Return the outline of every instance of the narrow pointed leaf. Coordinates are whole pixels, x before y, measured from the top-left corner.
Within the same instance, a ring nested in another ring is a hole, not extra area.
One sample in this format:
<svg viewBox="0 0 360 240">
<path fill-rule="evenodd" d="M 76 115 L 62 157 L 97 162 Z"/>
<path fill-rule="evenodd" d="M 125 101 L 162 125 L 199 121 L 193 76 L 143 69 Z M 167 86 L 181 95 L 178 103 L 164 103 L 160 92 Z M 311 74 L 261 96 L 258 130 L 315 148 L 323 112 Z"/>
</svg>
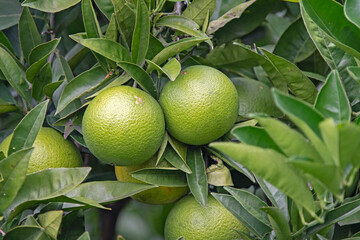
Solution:
<svg viewBox="0 0 360 240">
<path fill-rule="evenodd" d="M 283 155 L 271 149 L 263 149 L 258 147 L 242 144 L 228 142 L 228 143 L 223 142 L 223 143 L 218 142 L 210 144 L 210 146 L 223 152 L 242 164 L 286 194 L 298 204 L 306 209 L 310 214 L 315 215 L 315 207 L 312 195 L 303 176 L 292 166 L 286 163 L 287 158 Z M 257 162 L 253 160 L 257 158 Z M 293 188 L 296 184 L 296 189 Z"/>
<path fill-rule="evenodd" d="M 31 147 L 33 144 L 43 124 L 49 100 L 41 103 L 34 108 L 22 119 L 15 129 L 9 146 L 8 155 L 21 149 Z"/>
<path fill-rule="evenodd" d="M 39 102 L 40 101 L 45 97 L 44 88 L 46 85 L 51 83 L 52 77 L 51 63 L 48 62 L 40 69 L 39 74 L 34 80 L 33 83 L 32 92 L 32 96 L 35 100 Z"/>
<path fill-rule="evenodd" d="M 186 173 L 191 174 L 191 171 L 189 167 L 186 163 L 177 153 L 171 146 L 167 146 L 167 147 L 163 155 L 164 158 L 171 164 L 178 169 Z"/>
<path fill-rule="evenodd" d="M 43 228 L 44 228 L 45 233 L 53 239 L 57 239 L 58 234 L 62 220 L 63 215 L 63 211 L 50 211 L 39 215 L 38 217 L 38 221 Z"/>
<path fill-rule="evenodd" d="M 157 153 L 156 161 L 155 166 L 159 166 L 158 165 L 163 159 L 163 155 L 166 149 L 168 144 L 168 139 L 169 137 L 166 131 L 163 138 L 163 140 L 159 149 Z"/>
<path fill-rule="evenodd" d="M 157 70 L 159 78 L 162 75 L 160 74 L 164 74 L 172 81 L 176 80 L 175 79 L 179 74 L 181 70 L 181 66 L 179 62 L 174 58 L 167 62 L 169 63 L 171 62 L 171 66 L 166 64 L 163 68 L 153 62 L 149 60 L 146 60 L 146 61 L 151 69 L 153 69 Z M 170 61 L 172 60 L 176 60 L 175 61 Z"/>
<path fill-rule="evenodd" d="M 325 118 L 330 118 L 334 119 L 338 123 L 344 121 L 349 122 L 351 115 L 351 108 L 344 88 L 342 83 L 340 79 L 339 73 L 336 71 L 332 71 L 329 75 L 325 83 L 321 89 L 316 99 L 315 108 L 321 112 Z"/>
<path fill-rule="evenodd" d="M 55 0 L 51 1 L 45 0 L 26 0 L 21 4 L 24 6 L 25 6 L 39 10 L 44 12 L 48 12 L 52 13 L 61 11 L 62 10 L 66 9 L 80 2 L 80 0 Z"/>
<path fill-rule="evenodd" d="M 175 168 L 166 168 L 160 167 L 162 168 L 156 167 L 158 168 L 148 168 L 135 171 L 131 173 L 131 176 L 137 179 L 146 183 L 161 186 L 178 187 L 182 187 L 187 186 L 185 174 L 181 171 L 180 171 Z"/>
<path fill-rule="evenodd" d="M 281 240 L 286 240 L 291 239 L 291 233 L 289 225 L 287 220 L 284 215 L 281 211 L 280 209 L 273 207 L 264 207 L 260 209 L 262 210 L 268 214 L 271 224 L 274 230 L 276 235 L 276 239 Z"/>
<path fill-rule="evenodd" d="M 172 147 L 181 158 L 184 162 L 186 162 L 186 158 L 187 150 L 188 146 L 185 144 L 181 142 L 170 136 L 168 136 L 168 140 L 170 144 Z"/>
<path fill-rule="evenodd" d="M 26 178 L 26 174 L 31 153 L 32 153 L 32 149 L 25 149 L 19 151 L 0 161 L 0 180 L 1 178 L 0 185 L 0 212 L 2 212 L 12 203 Z"/>
<path fill-rule="evenodd" d="M 4 46 L 14 54 L 15 54 L 14 50 L 9 40 L 5 34 L 1 31 L 0 32 L 0 44 L 4 44 L 2 45 Z"/>
<path fill-rule="evenodd" d="M 21 15 L 19 21 L 19 33 L 20 45 L 25 58 L 29 63 L 29 55 L 32 49 L 34 48 L 42 42 L 41 37 L 38 31 L 34 21 L 29 10 L 29 8 L 25 7 L 24 7 Z"/>
<path fill-rule="evenodd" d="M 116 19 L 120 33 L 121 38 L 124 45 L 125 47 L 126 45 L 129 50 L 131 45 L 132 39 L 132 37 L 134 30 L 135 15 L 136 11 L 126 0 L 112 0 L 114 8 Z"/>
<path fill-rule="evenodd" d="M 143 0 L 138 0 L 137 3 L 137 11 L 136 15 L 135 28 L 133 33 L 131 49 L 133 62 L 137 64 L 141 64 L 144 60 L 149 46 L 150 30 L 150 24 L 148 10 L 146 4 Z"/>
</svg>

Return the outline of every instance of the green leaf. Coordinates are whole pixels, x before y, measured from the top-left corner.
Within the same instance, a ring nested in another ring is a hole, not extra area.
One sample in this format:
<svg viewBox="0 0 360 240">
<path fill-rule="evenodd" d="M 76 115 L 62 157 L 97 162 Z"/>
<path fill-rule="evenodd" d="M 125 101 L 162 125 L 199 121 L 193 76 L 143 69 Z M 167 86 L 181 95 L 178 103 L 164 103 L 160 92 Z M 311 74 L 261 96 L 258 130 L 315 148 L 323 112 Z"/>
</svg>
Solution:
<svg viewBox="0 0 360 240">
<path fill-rule="evenodd" d="M 62 71 L 64 76 L 65 76 L 65 80 L 68 82 L 72 81 L 72 80 L 74 77 L 70 66 L 63 56 L 59 54 L 55 54 L 57 55 L 57 58 L 54 64 L 57 63 L 59 63 L 61 70 L 59 71 Z"/>
<path fill-rule="evenodd" d="M 311 192 L 309 190 L 306 182 L 302 175 L 292 166 L 286 163 L 287 158 L 283 155 L 271 149 L 264 149 L 257 147 L 244 144 L 232 143 L 219 142 L 215 143 L 211 143 L 210 146 L 223 152 L 242 164 L 249 169 L 279 189 L 295 201 L 298 205 L 302 206 L 313 216 L 315 216 L 315 206 Z M 254 161 L 254 159 L 258 159 L 262 161 Z M 292 187 L 296 185 L 296 188 Z"/>
<path fill-rule="evenodd" d="M 115 14 L 112 14 L 111 17 L 108 27 L 105 34 L 105 38 L 116 42 L 118 40 L 119 34 L 117 27 L 116 21 Z"/>
<path fill-rule="evenodd" d="M 0 32 L 0 43 L 2 44 L 9 50 L 14 54 L 15 54 L 14 51 L 14 50 L 9 40 L 5 34 L 1 31 Z"/>
<path fill-rule="evenodd" d="M 294 156 L 299 156 L 307 158 L 317 162 L 321 162 L 323 160 L 319 154 L 309 141 L 301 134 L 297 131 L 292 129 L 285 124 L 278 120 L 272 118 L 268 118 L 260 117 L 256 116 L 255 119 L 257 119 L 259 123 L 263 126 L 265 130 L 274 141 L 275 143 L 281 150 L 285 155 L 289 157 Z"/>
<path fill-rule="evenodd" d="M 316 99 L 315 108 L 321 112 L 325 118 L 330 118 L 334 119 L 334 121 L 338 123 L 342 121 L 350 122 L 351 112 L 351 108 L 344 88 L 340 79 L 339 73 L 337 71 L 333 71 L 329 74 L 325 83 L 321 89 Z"/>
<path fill-rule="evenodd" d="M 114 14 L 114 7 L 111 0 L 95 0 L 95 2 L 97 6 L 100 10 L 107 18 L 109 21 L 111 18 L 112 14 Z"/>
<path fill-rule="evenodd" d="M 208 197 L 208 186 L 206 173 L 205 164 L 203 158 L 202 153 L 200 148 L 192 149 L 194 148 L 188 148 L 187 157 L 186 161 L 192 173 L 190 174 L 186 174 L 187 182 L 191 192 L 199 204 L 200 204 L 204 207 L 206 206 Z"/>
<path fill-rule="evenodd" d="M 165 74 L 171 81 L 174 81 L 179 74 L 181 70 L 181 66 L 179 62 L 174 58 L 172 58 L 163 68 L 159 66 L 153 62 L 149 60 L 147 60 L 145 61 L 149 64 L 150 68 L 157 70 L 160 78 L 161 74 Z"/>
<path fill-rule="evenodd" d="M 29 86 L 23 76 L 22 70 L 20 68 L 10 54 L 4 49 L 0 47 L 0 69 L 6 78 L 9 83 L 14 89 L 26 102 L 30 103 L 31 96 L 29 90 L 28 92 Z"/>
<path fill-rule="evenodd" d="M 25 204 L 34 200 L 38 201 L 45 200 L 60 196 L 69 192 L 81 183 L 90 172 L 90 168 L 84 167 L 79 168 L 64 168 L 48 169 L 31 174 L 27 175 L 26 179 L 13 202 L 12 203 L 5 213 L 8 214 L 11 212 L 9 220 L 15 215 L 21 211 L 18 210 L 30 207 Z M 43 184 L 39 184 L 40 181 Z"/>
<path fill-rule="evenodd" d="M 63 215 L 63 211 L 51 211 L 38 215 L 38 221 L 40 224 L 44 229 L 45 233 L 53 239 L 57 239 L 58 234 Z"/>
<path fill-rule="evenodd" d="M 32 91 L 32 96 L 35 100 L 39 102 L 45 97 L 44 88 L 47 85 L 51 83 L 52 77 L 51 63 L 48 62 L 41 68 L 39 72 L 39 76 L 36 77 L 33 82 Z"/>
<path fill-rule="evenodd" d="M 106 74 L 101 67 L 96 67 L 84 72 L 79 75 L 66 85 L 60 97 L 55 115 L 65 109 L 65 107 L 73 101 L 96 89 L 99 85 L 104 83 L 111 78 L 105 78 Z"/>
<path fill-rule="evenodd" d="M 111 40 L 98 38 L 88 39 L 79 39 L 74 36 L 75 35 L 70 35 L 71 38 L 86 47 L 93 51 L 98 53 L 103 56 L 115 62 L 126 61 L 130 62 L 131 60 L 130 56 L 127 50 L 120 44 Z"/>
<path fill-rule="evenodd" d="M 317 90 L 315 86 L 302 72 L 297 66 L 290 62 L 267 51 L 263 49 L 265 55 L 270 62 L 283 78 L 286 82 L 291 92 L 297 97 L 310 103 L 314 103 L 317 94 Z"/>
<path fill-rule="evenodd" d="M 360 156 L 360 139 L 357 137 L 360 132 L 360 126 L 357 125 L 353 123 L 342 123 L 344 124 L 339 124 L 337 127 L 339 136 L 338 139 L 338 147 L 333 149 L 337 149 L 339 153 L 338 153 L 340 161 L 341 166 L 345 167 L 349 164 L 351 163 L 354 169 L 360 166 L 358 160 Z"/>
<path fill-rule="evenodd" d="M 2 212 L 12 203 L 25 180 L 28 166 L 29 159 L 33 149 L 25 149 L 19 151 L 0 161 L 0 180 L 1 178 L 0 185 L 0 212 Z"/>
<path fill-rule="evenodd" d="M 146 184 L 132 183 L 126 183 L 115 181 L 95 181 L 91 182 L 84 183 L 78 186 L 74 189 L 65 195 L 71 198 L 80 197 L 86 198 L 102 204 L 106 204 L 114 202 L 123 199 L 140 192 L 146 190 L 156 187 L 155 186 Z M 69 204 L 64 204 L 64 208 L 70 208 L 79 205 Z"/>
<path fill-rule="evenodd" d="M 209 12 L 210 17 L 214 11 L 216 7 L 216 0 L 195 0 L 191 2 L 191 3 L 185 10 L 182 14 L 182 16 L 192 20 L 198 24 L 198 25 L 202 25 L 203 24 L 208 13 Z"/>
<path fill-rule="evenodd" d="M 229 187 L 224 187 L 224 189 L 230 193 L 250 214 L 260 221 L 266 225 L 270 227 L 270 222 L 266 214 L 259 209 L 261 208 L 269 206 L 263 201 L 255 195 L 245 190 L 238 189 Z"/>
<path fill-rule="evenodd" d="M 340 48 L 354 56 L 360 58 L 360 46 L 357 44 L 360 40 L 360 30 L 352 23 L 346 18 L 344 14 L 344 10 L 342 5 L 335 1 L 327 1 L 323 3 L 316 0 L 301 0 L 300 3 L 302 13 L 306 13 L 311 20 L 328 36 L 330 41 Z M 343 29 L 347 29 L 347 34 L 343 34 Z M 336 18 L 332 17 L 336 15 Z"/>
<path fill-rule="evenodd" d="M 78 238 L 76 239 L 78 240 L 91 240 L 89 233 L 90 232 L 85 232 Z"/>
<path fill-rule="evenodd" d="M 186 173 L 191 174 L 191 171 L 189 167 L 186 163 L 177 153 L 172 147 L 168 145 L 166 148 L 164 153 L 163 156 L 169 163 L 178 169 Z"/>
<path fill-rule="evenodd" d="M 213 193 L 211 193 L 216 199 L 218 201 L 232 214 L 250 231 L 256 236 L 261 238 L 271 231 L 271 228 L 266 225 L 262 222 L 260 221 L 247 211 L 247 209 L 242 206 L 233 196 L 225 194 Z"/>
<path fill-rule="evenodd" d="M 188 38 L 182 39 L 174 43 L 169 45 L 159 52 L 151 61 L 158 65 L 160 65 L 166 61 L 168 59 L 179 53 L 192 47 L 193 46 L 209 39 L 210 38 L 203 38 L 192 37 Z M 148 65 L 147 72 L 151 72 L 152 68 Z"/>
<path fill-rule="evenodd" d="M 17 126 L 14 131 L 9 147 L 8 154 L 9 155 L 15 152 L 24 148 L 28 148 L 32 146 L 43 124 L 49 100 L 48 100 L 41 103 L 31 110 L 21 121 Z"/>
<path fill-rule="evenodd" d="M 161 145 L 157 153 L 155 166 L 158 166 L 159 164 L 163 159 L 163 155 L 166 149 L 167 148 L 169 135 L 165 131 Z"/>
<path fill-rule="evenodd" d="M 349 0 L 345 2 L 344 7 L 344 11 L 346 18 L 354 24 L 359 28 L 360 28 L 360 18 L 358 14 L 358 12 L 360 8 L 360 2 L 357 0 Z"/>
<path fill-rule="evenodd" d="M 7 232 L 4 238 L 4 240 L 50 240 L 51 238 L 46 234 L 44 229 L 42 227 L 38 226 L 17 226 L 13 228 L 8 232 Z"/>
<path fill-rule="evenodd" d="M 71 7 L 81 1 L 79 0 L 55 0 L 51 1 L 43 0 L 25 0 L 22 4 L 22 6 L 26 6 L 32 8 L 45 12 L 49 12 L 51 13 L 58 12 Z"/>
<path fill-rule="evenodd" d="M 237 127 L 233 128 L 231 132 L 238 140 L 247 144 L 256 146 L 264 148 L 269 148 L 278 151 L 279 153 L 283 153 L 279 147 L 265 130 L 265 129 L 257 127 L 249 126 L 239 126 L 241 127 Z"/>
<path fill-rule="evenodd" d="M 65 215 L 63 218 L 58 239 L 59 240 L 77 239 L 80 236 L 84 233 L 85 229 L 85 220 L 84 211 L 80 210 L 81 211 L 72 211 Z"/>
<path fill-rule="evenodd" d="M 137 11 L 136 15 L 135 28 L 133 33 L 131 49 L 133 62 L 137 64 L 141 64 L 144 60 L 149 46 L 150 30 L 150 24 L 148 10 L 146 4 L 143 0 L 137 0 Z"/>
<path fill-rule="evenodd" d="M 300 62 L 304 60 L 313 54 L 316 48 L 306 29 L 302 18 L 299 18 L 289 26 L 289 27 L 281 36 L 277 43 L 273 52 L 275 54 L 286 59 L 291 62 L 296 63 Z"/>
<path fill-rule="evenodd" d="M 60 80 L 62 81 L 53 82 L 48 84 L 43 88 L 45 95 L 51 98 L 52 98 L 52 96 L 55 91 L 64 81 L 65 80 Z"/>
<path fill-rule="evenodd" d="M 148 48 L 148 50 L 145 58 L 148 59 L 153 59 L 158 53 L 164 49 L 164 47 L 162 43 L 155 37 L 151 34 L 150 33 L 149 45 L 152 48 Z"/>
<path fill-rule="evenodd" d="M 140 86 L 143 90 L 147 92 L 151 95 L 157 100 L 158 94 L 153 80 L 150 76 L 144 69 L 137 65 L 129 62 L 123 62 L 125 61 L 121 62 L 117 62 L 117 64 L 133 78 Z"/>
<path fill-rule="evenodd" d="M 274 230 L 276 235 L 276 239 L 281 240 L 286 240 L 291 239 L 291 233 L 290 228 L 288 222 L 286 218 L 280 209 L 275 207 L 264 207 L 260 209 L 262 210 L 268 214 L 271 224 Z"/>
<path fill-rule="evenodd" d="M 251 1 L 244 2 L 231 9 L 219 18 L 210 22 L 209 26 L 206 33 L 210 35 L 211 34 L 215 33 L 218 30 L 223 27 L 229 22 L 235 19 L 240 18 L 244 11 L 256 1 L 257 0 L 249 0 Z"/>
<path fill-rule="evenodd" d="M 5 7 L 0 9 L 0 30 L 6 29 L 17 24 L 18 24 L 20 15 L 21 15 L 22 10 L 21 3 L 17 1 L 9 0 L 1 0 L 2 7 L 3 6 L 7 6 Z"/>
<path fill-rule="evenodd" d="M 131 176 L 137 179 L 146 183 L 161 186 L 178 187 L 182 187 L 187 186 L 186 180 L 185 173 L 176 169 L 177 168 L 171 168 L 158 167 L 154 168 L 147 168 L 135 171 L 131 173 Z"/>
<path fill-rule="evenodd" d="M 28 8 L 24 7 L 22 11 L 22 13 L 19 20 L 19 33 L 20 45 L 24 56 L 28 63 L 31 64 L 29 61 L 29 57 L 31 50 L 35 48 L 38 45 L 42 43 L 42 40 L 34 21 Z"/>
<path fill-rule="evenodd" d="M 168 135 L 168 141 L 172 147 L 181 158 L 184 162 L 186 162 L 187 146 L 187 145 L 183 143 Z"/>
<path fill-rule="evenodd" d="M 46 61 L 49 55 L 55 50 L 57 46 L 60 41 L 60 39 L 54 39 L 46 43 L 41 44 L 32 49 L 29 55 L 29 64 L 32 64 L 31 65 L 26 71 L 26 79 L 32 83 L 36 75 L 40 70 Z"/>
<path fill-rule="evenodd" d="M 132 4 L 128 1 L 124 0 L 112 0 L 114 8 L 116 18 L 118 26 L 123 44 L 124 44 L 129 50 L 131 45 L 133 32 L 134 32 L 134 23 L 136 20 L 135 15 L 135 11 L 130 5 Z"/>
</svg>

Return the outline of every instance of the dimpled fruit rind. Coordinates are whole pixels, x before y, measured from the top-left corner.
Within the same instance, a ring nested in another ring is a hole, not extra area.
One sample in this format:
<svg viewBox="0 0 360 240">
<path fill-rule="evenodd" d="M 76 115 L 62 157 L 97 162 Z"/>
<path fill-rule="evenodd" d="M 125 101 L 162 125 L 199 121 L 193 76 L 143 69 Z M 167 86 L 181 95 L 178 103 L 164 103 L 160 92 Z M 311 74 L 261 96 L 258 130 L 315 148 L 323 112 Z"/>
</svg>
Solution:
<svg viewBox="0 0 360 240">
<path fill-rule="evenodd" d="M 175 240 L 184 237 L 185 239 L 198 240 L 226 240 L 239 239 L 240 235 L 236 231 L 248 233 L 248 231 L 240 222 L 213 197 L 210 195 L 208 198 L 208 202 L 205 208 L 198 203 L 192 195 L 190 195 L 183 198 L 178 202 L 175 205 L 171 210 L 166 220 L 165 227 L 165 240 Z"/>
<path fill-rule="evenodd" d="M 238 97 L 236 89 L 234 85 L 228 77 L 221 72 L 214 68 L 206 66 L 197 65 L 186 68 L 181 73 L 174 82 L 169 81 L 162 90 L 159 101 L 165 116 L 167 128 L 170 134 L 178 140 L 185 143 L 193 145 L 199 145 L 206 144 L 215 140 L 229 131 L 236 121 L 238 114 Z"/>
<path fill-rule="evenodd" d="M 50 168 L 63 168 L 82 167 L 82 160 L 81 155 L 79 151 L 76 147 L 74 143 L 69 140 L 64 139 L 62 135 L 54 129 L 46 127 L 42 127 L 39 132 L 37 136 L 33 145 L 34 149 L 29 160 L 27 174 Z M 11 133 L 0 145 L 0 151 L 3 151 L 6 156 L 9 147 L 12 136 Z"/>
<path fill-rule="evenodd" d="M 165 123 L 163 113 L 159 105 L 156 100 L 142 90 L 127 86 L 119 86 L 105 90 L 92 100 L 85 112 L 82 123 L 82 130 L 85 142 L 89 150 L 99 159 L 104 162 L 121 166 L 136 165 L 146 161 L 157 151 L 161 144 L 165 131 Z"/>
</svg>

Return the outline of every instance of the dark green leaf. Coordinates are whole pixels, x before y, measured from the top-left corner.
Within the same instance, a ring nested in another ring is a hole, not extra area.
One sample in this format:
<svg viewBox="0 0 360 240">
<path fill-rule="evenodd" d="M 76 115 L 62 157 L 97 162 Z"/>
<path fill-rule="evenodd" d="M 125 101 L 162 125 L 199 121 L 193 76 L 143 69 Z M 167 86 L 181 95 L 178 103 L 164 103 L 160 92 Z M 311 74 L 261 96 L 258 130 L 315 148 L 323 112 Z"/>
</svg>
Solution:
<svg viewBox="0 0 360 240">
<path fill-rule="evenodd" d="M 302 18 L 299 19 L 292 23 L 286 31 L 282 35 L 277 43 L 273 52 L 275 54 L 288 60 L 288 61 L 296 63 L 304 60 L 313 54 L 316 48 L 309 35 L 306 29 Z"/>
<path fill-rule="evenodd" d="M 85 217 L 82 210 L 78 211 L 72 211 L 63 217 L 63 219 L 60 230 L 60 233 L 58 237 L 58 240 L 69 240 L 76 239 L 84 233 L 85 229 Z"/>
<path fill-rule="evenodd" d="M 186 163 L 177 153 L 172 147 L 168 145 L 164 152 L 163 156 L 170 164 L 186 173 L 191 174 L 191 171 L 189 167 Z"/>
<path fill-rule="evenodd" d="M 45 12 L 52 12 L 50 13 L 58 12 L 62 10 L 66 9 L 80 2 L 80 0 L 55 0 L 51 1 L 43 0 L 26 0 L 21 4 L 24 6 L 25 6 L 39 10 Z"/>
<path fill-rule="evenodd" d="M 87 93 L 97 88 L 101 84 L 105 81 L 110 79 L 106 78 L 106 74 L 101 67 L 96 67 L 86 71 L 79 75 L 66 85 L 62 93 L 57 106 L 57 110 L 55 114 L 57 114 L 63 110 L 64 110 L 67 105 L 73 101 L 83 96 Z"/>
<path fill-rule="evenodd" d="M 200 26 L 203 24 L 208 13 L 209 12 L 210 17 L 214 11 L 216 7 L 216 0 L 195 0 L 191 2 L 191 3 L 185 10 L 182 14 L 182 16 L 183 16 L 194 21 L 195 22 Z"/>
<path fill-rule="evenodd" d="M 243 207 L 233 196 L 225 194 L 213 193 L 211 194 L 232 214 L 248 229 L 255 235 L 261 238 L 263 236 L 271 231 L 271 229 L 248 212 L 246 208 Z"/>
<path fill-rule="evenodd" d="M 45 233 L 53 239 L 57 239 L 58 234 L 63 215 L 63 211 L 51 211 L 38 215 L 38 221 L 43 228 L 44 228 Z"/>
<path fill-rule="evenodd" d="M 161 74 L 165 74 L 171 81 L 174 81 L 180 72 L 181 70 L 181 66 L 179 62 L 174 58 L 172 58 L 163 68 L 159 66 L 153 62 L 149 60 L 146 60 L 150 68 L 157 70 L 160 78 Z"/>
<path fill-rule="evenodd" d="M 340 165 L 344 167 L 351 163 L 354 168 L 359 166 L 358 160 L 360 156 L 360 139 L 357 137 L 360 132 L 360 126 L 353 123 L 344 123 L 337 126 L 338 134 L 338 146 L 330 146 L 334 148 L 333 149 L 338 151 L 337 156 L 339 156 Z M 328 135 L 330 139 L 332 136 L 332 140 L 337 140 L 335 136 Z"/>
<path fill-rule="evenodd" d="M 119 34 L 117 27 L 116 21 L 115 14 L 112 14 L 111 17 L 108 27 L 105 34 L 105 38 L 116 42 L 118 40 Z"/>
<path fill-rule="evenodd" d="M 32 83 L 34 78 L 46 61 L 49 55 L 55 50 L 57 46 L 60 41 L 60 39 L 54 39 L 46 43 L 41 44 L 32 49 L 29 55 L 29 64 L 32 64 L 31 65 L 26 71 L 26 79 Z"/>
<path fill-rule="evenodd" d="M 31 110 L 21 121 L 17 126 L 14 131 L 9 147 L 8 154 L 9 155 L 15 152 L 24 148 L 28 148 L 32 146 L 43 124 L 49 100 L 48 100 L 41 103 Z"/>
<path fill-rule="evenodd" d="M 182 187 L 187 186 L 185 174 L 181 171 L 180 171 L 175 168 L 168 168 L 159 167 L 155 168 L 147 168 L 135 171 L 131 173 L 131 176 L 143 182 L 155 185 L 161 186 L 178 187 Z"/>
<path fill-rule="evenodd" d="M 304 207 L 313 217 L 315 214 L 315 206 L 312 195 L 303 176 L 299 173 L 297 169 L 287 163 L 287 158 L 283 155 L 271 149 L 263 149 L 258 147 L 242 144 L 227 142 L 210 143 L 210 146 L 221 151 L 242 164 L 289 196 L 291 198 L 298 204 Z M 254 161 L 254 159 L 259 159 L 259 161 Z M 292 186 L 297 185 L 296 189 Z"/>
<path fill-rule="evenodd" d="M 6 36 L 1 30 L 0 32 L 0 43 L 2 44 L 9 50 L 14 54 L 14 51 L 12 46 L 10 42 Z"/>
<path fill-rule="evenodd" d="M 332 71 L 329 75 L 325 83 L 321 89 L 316 99 L 315 108 L 321 112 L 325 118 L 330 118 L 334 119 L 334 121 L 338 123 L 342 121 L 350 122 L 351 112 L 351 108 L 344 88 L 340 79 L 339 73 L 336 71 Z"/>
<path fill-rule="evenodd" d="M 33 149 L 25 149 L 19 151 L 0 161 L 0 180 L 1 178 L 0 185 L 0 212 L 3 212 L 12 202 L 15 198 L 22 185 L 25 180 L 28 166 L 29 159 Z"/>
<path fill-rule="evenodd" d="M 134 32 L 135 12 L 135 10 L 131 7 L 129 2 L 125 0 L 112 0 L 115 12 L 115 14 L 118 26 L 122 40 L 123 43 L 129 50 L 131 45 L 133 32 Z"/>
<path fill-rule="evenodd" d="M 46 234 L 44 229 L 42 227 L 36 226 L 16 226 L 9 231 L 4 238 L 4 240 L 50 240 L 51 238 Z"/>
<path fill-rule="evenodd" d="M 44 90 L 45 95 L 51 98 L 54 92 L 64 81 L 65 80 L 60 80 L 62 81 L 53 82 L 46 85 L 43 90 Z"/>
<path fill-rule="evenodd" d="M 132 43 L 131 47 L 133 63 L 140 64 L 144 61 L 149 45 L 150 26 L 148 10 L 146 4 L 143 0 L 137 0 L 137 10 L 136 16 L 135 27 L 132 38 Z"/>
<path fill-rule="evenodd" d="M 0 30 L 6 29 L 12 26 L 17 24 L 19 20 L 19 18 L 21 14 L 22 9 L 21 4 L 19 1 L 7 0 L 1 0 L 2 7 L 3 6 L 7 6 L 0 9 Z"/>
<path fill-rule="evenodd" d="M 200 204 L 205 207 L 207 203 L 208 195 L 208 186 L 205 165 L 200 147 L 195 149 L 193 148 L 188 148 L 187 154 L 186 161 L 192 173 L 190 174 L 186 174 L 188 185 L 191 191 L 195 198 L 199 203 Z"/>
<path fill-rule="evenodd" d="M 54 63 L 53 66 L 55 69 L 54 65 L 57 64 L 58 64 L 60 74 L 65 76 L 65 81 L 70 82 L 74 77 L 73 73 L 70 66 L 63 56 L 59 54 L 55 54 L 57 55 L 57 58 Z"/>
<path fill-rule="evenodd" d="M 164 47 L 162 43 L 155 37 L 151 34 L 150 35 L 149 44 L 150 48 L 148 48 L 147 54 L 145 58 L 148 59 L 153 59 L 158 53 L 164 49 Z"/>
<path fill-rule="evenodd" d="M 32 96 L 36 101 L 40 102 L 45 96 L 44 90 L 43 90 L 45 86 L 51 83 L 52 77 L 51 64 L 48 62 L 40 69 L 39 74 L 34 80 L 33 82 L 32 91 Z"/>
<path fill-rule="evenodd" d="M 21 48 L 24 56 L 28 63 L 29 63 L 29 55 L 32 49 L 34 49 L 37 45 L 41 44 L 42 40 L 40 35 L 37 29 L 34 21 L 28 8 L 24 6 L 21 16 L 19 20 L 19 35 Z"/>
<path fill-rule="evenodd" d="M 291 239 L 291 233 L 290 228 L 288 222 L 286 218 L 280 209 L 275 207 L 264 207 L 260 209 L 262 210 L 268 214 L 271 224 L 274 230 L 276 235 L 276 239 L 281 240 L 286 240 Z"/>
<path fill-rule="evenodd" d="M 100 10 L 107 18 L 109 21 L 111 18 L 112 14 L 114 14 L 114 7 L 111 0 L 95 0 L 95 2 L 97 6 Z"/>
</svg>

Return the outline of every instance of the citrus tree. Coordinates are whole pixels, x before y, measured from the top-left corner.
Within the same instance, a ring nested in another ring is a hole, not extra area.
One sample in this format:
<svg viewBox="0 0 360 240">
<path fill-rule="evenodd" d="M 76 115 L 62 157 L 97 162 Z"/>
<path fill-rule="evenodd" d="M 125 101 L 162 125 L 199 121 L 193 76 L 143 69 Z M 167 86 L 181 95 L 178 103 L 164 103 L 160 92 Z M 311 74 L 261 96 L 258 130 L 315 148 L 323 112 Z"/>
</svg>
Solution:
<svg viewBox="0 0 360 240">
<path fill-rule="evenodd" d="M 57 0 L 0 0 L 0 146 L 0 239 L 95 239 L 88 227 L 87 209 L 98 209 L 111 212 L 119 200 L 131 198 L 147 204 L 175 204 L 161 228 L 161 236 L 170 239 L 360 239 L 360 201 L 358 191 L 360 160 L 360 67 L 360 0 L 309 0 L 291 1 L 269 0 Z"/>
</svg>

